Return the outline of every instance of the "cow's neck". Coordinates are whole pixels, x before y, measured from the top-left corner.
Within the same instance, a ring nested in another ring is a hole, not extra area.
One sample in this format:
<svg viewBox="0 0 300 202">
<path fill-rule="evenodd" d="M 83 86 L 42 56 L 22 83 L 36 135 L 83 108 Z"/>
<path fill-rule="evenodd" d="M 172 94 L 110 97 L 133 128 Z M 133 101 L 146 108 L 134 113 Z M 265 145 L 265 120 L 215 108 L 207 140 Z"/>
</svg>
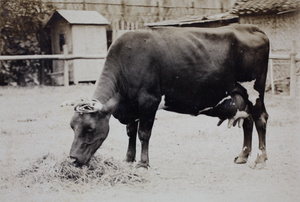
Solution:
<svg viewBox="0 0 300 202">
<path fill-rule="evenodd" d="M 105 105 L 108 102 L 113 99 L 115 99 L 114 103 L 118 103 L 119 98 L 119 94 L 117 93 L 116 84 L 116 80 L 112 75 L 108 76 L 105 76 L 105 74 L 102 74 L 100 78 L 96 83 L 94 93 L 92 97 L 93 98 L 97 99 L 101 103 Z"/>
</svg>

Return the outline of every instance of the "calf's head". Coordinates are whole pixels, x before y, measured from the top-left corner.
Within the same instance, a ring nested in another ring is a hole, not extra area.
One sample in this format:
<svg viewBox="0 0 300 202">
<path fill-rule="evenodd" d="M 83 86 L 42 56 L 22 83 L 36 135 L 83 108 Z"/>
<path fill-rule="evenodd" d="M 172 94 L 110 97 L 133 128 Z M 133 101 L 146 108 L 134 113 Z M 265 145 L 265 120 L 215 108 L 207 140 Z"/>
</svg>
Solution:
<svg viewBox="0 0 300 202">
<path fill-rule="evenodd" d="M 71 147 L 70 154 L 70 158 L 74 159 L 75 166 L 80 166 L 85 165 L 88 163 L 92 156 L 102 144 L 106 138 L 108 134 L 109 130 L 109 126 L 110 110 L 108 110 L 106 106 L 102 105 L 99 101 L 95 100 L 91 100 L 91 101 L 79 103 L 74 108 L 75 112 L 71 120 L 70 125 L 74 132 L 74 139 Z"/>
</svg>

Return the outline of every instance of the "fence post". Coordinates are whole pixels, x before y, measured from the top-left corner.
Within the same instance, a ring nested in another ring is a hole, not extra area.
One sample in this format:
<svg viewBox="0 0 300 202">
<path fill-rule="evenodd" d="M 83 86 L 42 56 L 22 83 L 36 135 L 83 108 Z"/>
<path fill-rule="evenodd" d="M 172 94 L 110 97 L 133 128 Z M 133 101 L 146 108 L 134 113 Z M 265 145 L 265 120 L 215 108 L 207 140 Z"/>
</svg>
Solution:
<svg viewBox="0 0 300 202">
<path fill-rule="evenodd" d="M 273 69 L 273 59 L 268 60 L 270 61 L 270 75 L 271 87 L 272 93 L 274 96 L 275 92 L 274 80 Z"/>
<path fill-rule="evenodd" d="M 161 21 L 162 19 L 161 9 L 161 5 L 160 0 L 157 0 L 157 9 L 158 13 L 157 11 L 158 20 Z"/>
<path fill-rule="evenodd" d="M 192 15 L 195 15 L 196 11 L 195 6 L 195 2 L 196 1 L 192 0 Z"/>
<path fill-rule="evenodd" d="M 138 29 L 139 25 L 139 22 L 137 20 L 135 23 L 135 29 Z"/>
<path fill-rule="evenodd" d="M 43 85 L 44 83 L 45 66 L 44 61 L 42 58 L 40 61 L 39 59 L 40 65 L 40 66 L 38 70 L 38 80 L 39 84 L 37 85 Z M 40 53 L 43 55 L 44 55 L 44 52 Z"/>
<path fill-rule="evenodd" d="M 68 49 L 67 45 L 63 45 L 63 53 L 65 57 L 64 62 L 64 86 L 69 86 L 69 69 L 68 62 L 66 58 L 68 54 Z"/>
<path fill-rule="evenodd" d="M 291 62 L 290 67 L 290 97 L 292 97 L 292 98 L 296 96 L 296 86 L 297 88 L 296 81 L 296 62 L 295 57 L 297 53 L 296 52 L 296 42 L 294 39 L 292 42 L 292 50 L 290 54 L 290 64 Z"/>
</svg>

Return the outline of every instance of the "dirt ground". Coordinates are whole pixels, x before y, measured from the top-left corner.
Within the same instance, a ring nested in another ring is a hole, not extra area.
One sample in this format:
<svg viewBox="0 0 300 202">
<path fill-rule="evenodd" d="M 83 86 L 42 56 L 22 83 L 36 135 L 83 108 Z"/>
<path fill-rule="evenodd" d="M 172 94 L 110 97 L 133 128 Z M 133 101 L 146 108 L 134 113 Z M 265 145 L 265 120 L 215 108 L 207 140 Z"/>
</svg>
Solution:
<svg viewBox="0 0 300 202">
<path fill-rule="evenodd" d="M 21 170 L 27 167 L 36 159 L 48 153 L 53 154 L 58 157 L 64 157 L 69 151 L 73 138 L 73 133 L 69 126 L 69 122 L 73 112 L 72 107 L 61 108 L 60 103 L 66 100 L 89 97 L 93 91 L 93 85 L 79 85 L 67 87 L 42 87 L 22 88 L 4 87 L 0 88 L 0 172 L 1 176 L 0 187 L 0 201 L 165 201 L 300 201 L 300 120 L 299 99 L 289 99 L 267 94 L 266 99 L 267 110 L 270 116 L 267 131 L 267 150 L 269 159 L 265 166 L 258 166 L 254 168 L 254 163 L 258 150 L 257 132 L 253 136 L 253 150 L 247 164 L 237 165 L 233 163 L 234 158 L 241 151 L 243 138 L 242 129 L 236 128 L 228 129 L 226 124 L 216 127 L 218 119 L 204 116 L 195 117 L 162 111 L 158 111 L 150 143 L 150 167 L 147 171 L 142 169 L 138 171 L 146 180 L 146 182 L 133 184 L 121 184 L 114 186 L 92 186 L 87 185 L 71 190 L 61 185 L 59 191 L 51 189 L 51 182 L 29 186 L 24 186 L 16 176 Z M 125 131 L 125 127 L 112 117 L 110 124 L 111 129 L 108 138 L 97 152 L 104 156 L 111 156 L 120 161 L 124 160 L 128 141 Z M 140 154 L 140 145 L 138 141 L 138 158 Z"/>
</svg>

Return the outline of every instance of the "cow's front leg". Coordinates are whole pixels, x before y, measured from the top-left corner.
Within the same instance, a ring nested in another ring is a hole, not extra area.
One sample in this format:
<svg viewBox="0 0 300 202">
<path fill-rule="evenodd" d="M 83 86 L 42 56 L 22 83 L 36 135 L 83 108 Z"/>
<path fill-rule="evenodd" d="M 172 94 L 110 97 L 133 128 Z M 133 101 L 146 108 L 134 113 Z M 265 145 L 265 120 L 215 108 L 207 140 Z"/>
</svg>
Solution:
<svg viewBox="0 0 300 202">
<path fill-rule="evenodd" d="M 253 123 L 253 119 L 251 115 L 244 119 L 243 127 L 244 137 L 243 148 L 240 154 L 235 158 L 234 162 L 238 164 L 242 164 L 246 163 L 251 152 L 252 146 L 252 141 Z"/>
<path fill-rule="evenodd" d="M 136 167 L 138 168 L 141 167 L 148 168 L 149 166 L 149 142 L 151 135 L 152 128 L 154 120 L 154 116 L 153 118 L 145 119 L 140 119 L 138 132 L 138 136 L 141 143 L 141 158 Z"/>
<path fill-rule="evenodd" d="M 154 97 L 150 96 L 146 99 L 144 99 L 148 97 L 146 96 L 145 95 L 143 102 L 140 103 L 140 115 L 138 131 L 138 136 L 141 143 L 141 158 L 136 167 L 138 168 L 141 167 L 148 168 L 149 166 L 149 141 L 151 136 L 152 128 L 153 126 L 156 113 L 160 100 L 161 99 L 155 99 Z"/>
<path fill-rule="evenodd" d="M 137 135 L 138 121 L 134 121 L 136 122 L 130 123 L 126 126 L 127 134 L 129 138 L 128 148 L 127 151 L 126 158 L 126 162 L 133 162 L 135 161 L 136 153 L 136 139 Z"/>
<path fill-rule="evenodd" d="M 149 142 L 151 134 L 151 132 L 149 131 L 139 131 L 139 138 L 141 142 L 141 159 L 136 166 L 137 168 L 141 167 L 148 168 L 150 166 L 149 163 Z"/>
</svg>

